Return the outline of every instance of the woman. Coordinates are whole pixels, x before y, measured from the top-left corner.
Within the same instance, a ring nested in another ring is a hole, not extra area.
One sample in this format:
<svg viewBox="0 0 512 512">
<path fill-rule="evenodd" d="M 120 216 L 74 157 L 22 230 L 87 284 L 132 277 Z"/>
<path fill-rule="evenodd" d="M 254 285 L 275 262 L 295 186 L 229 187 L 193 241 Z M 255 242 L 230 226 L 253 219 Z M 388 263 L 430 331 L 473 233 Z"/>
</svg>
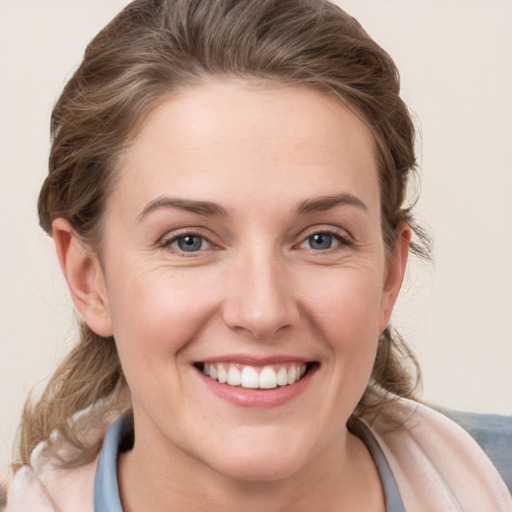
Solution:
<svg viewBox="0 0 512 512">
<path fill-rule="evenodd" d="M 406 346 L 388 324 L 405 270 L 409 248 L 426 253 L 405 197 L 408 178 L 415 168 L 413 125 L 400 97 L 396 68 L 387 54 L 373 42 L 355 20 L 329 3 L 313 0 L 246 1 L 135 0 L 90 43 L 80 68 L 67 84 L 53 112 L 50 170 L 39 197 L 40 224 L 54 238 L 61 266 L 74 301 L 83 318 L 80 343 L 57 370 L 40 401 L 26 407 L 22 424 L 19 467 L 9 494 L 8 510 L 312 510 L 511 510 L 510 496 L 494 468 L 475 444 L 454 424 L 415 401 L 416 363 Z M 415 230 L 421 243 L 410 241 Z"/>
</svg>

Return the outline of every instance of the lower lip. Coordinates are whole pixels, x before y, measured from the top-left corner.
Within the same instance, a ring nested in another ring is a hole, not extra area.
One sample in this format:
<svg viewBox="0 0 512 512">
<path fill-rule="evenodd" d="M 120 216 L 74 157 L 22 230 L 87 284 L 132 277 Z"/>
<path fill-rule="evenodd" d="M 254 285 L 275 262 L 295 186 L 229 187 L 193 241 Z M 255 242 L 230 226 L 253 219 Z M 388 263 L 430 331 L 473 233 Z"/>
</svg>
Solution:
<svg viewBox="0 0 512 512">
<path fill-rule="evenodd" d="M 257 408 L 271 408 L 281 406 L 294 399 L 303 393 L 310 382 L 317 369 L 316 365 L 300 380 L 293 384 L 272 389 L 266 390 L 244 388 L 240 386 L 231 386 L 226 384 L 222 384 L 200 373 L 199 373 L 208 389 L 220 398 L 240 407 Z"/>
</svg>

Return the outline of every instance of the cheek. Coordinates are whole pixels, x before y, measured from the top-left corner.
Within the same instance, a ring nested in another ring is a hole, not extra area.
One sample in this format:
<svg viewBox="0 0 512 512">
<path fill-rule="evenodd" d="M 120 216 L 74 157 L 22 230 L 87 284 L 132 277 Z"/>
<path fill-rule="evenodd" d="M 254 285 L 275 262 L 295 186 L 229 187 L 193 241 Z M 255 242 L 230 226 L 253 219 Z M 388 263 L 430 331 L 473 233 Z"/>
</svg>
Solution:
<svg viewBox="0 0 512 512">
<path fill-rule="evenodd" d="M 207 320 L 213 308 L 213 298 L 203 280 L 197 280 L 185 272 L 179 273 L 160 271 L 142 273 L 137 271 L 125 273 L 123 277 L 115 274 L 110 284 L 109 295 L 114 300 L 109 304 L 114 333 L 121 357 L 130 358 L 138 358 L 140 363 L 160 358 L 166 355 L 178 353 L 195 335 L 197 331 Z M 124 364 L 130 364 L 127 359 Z"/>
<path fill-rule="evenodd" d="M 378 319 L 380 314 L 381 280 L 377 272 L 361 268 L 345 268 L 336 270 L 330 277 L 317 275 L 314 287 L 308 286 L 307 316 L 313 323 L 311 329 L 316 339 L 326 347 L 329 355 L 324 361 L 326 372 L 330 377 L 329 385 L 324 387 L 323 392 L 322 405 L 318 406 L 318 416 L 327 418 L 326 422 L 331 430 L 324 432 L 326 438 L 337 435 L 339 425 L 345 422 L 357 405 L 367 387 L 375 360 L 378 343 Z"/>
<path fill-rule="evenodd" d="M 343 269 L 331 276 L 326 276 L 322 279 L 317 275 L 315 279 L 308 281 L 316 283 L 314 287 L 309 286 L 303 290 L 303 296 L 308 297 L 306 306 L 312 319 L 325 338 L 329 340 L 334 350 L 338 349 L 353 350 L 360 349 L 362 345 L 376 341 L 379 333 L 378 327 L 380 315 L 381 289 L 381 281 L 375 273 L 364 269 Z"/>
<path fill-rule="evenodd" d="M 122 280 L 117 274 L 111 283 L 110 294 L 114 299 L 111 305 L 111 316 L 116 344 L 122 367 L 131 392 L 133 406 L 141 407 L 146 410 L 158 411 L 164 404 L 168 404 L 167 410 L 174 410 L 172 405 L 183 400 L 185 386 L 183 369 L 187 363 L 182 355 L 186 352 L 185 348 L 197 338 L 200 330 L 207 323 L 212 310 L 212 297 L 205 292 L 205 286 L 200 286 L 183 273 L 157 272 L 151 273 L 125 273 Z M 170 389 L 174 390 L 172 394 L 167 393 Z"/>
</svg>

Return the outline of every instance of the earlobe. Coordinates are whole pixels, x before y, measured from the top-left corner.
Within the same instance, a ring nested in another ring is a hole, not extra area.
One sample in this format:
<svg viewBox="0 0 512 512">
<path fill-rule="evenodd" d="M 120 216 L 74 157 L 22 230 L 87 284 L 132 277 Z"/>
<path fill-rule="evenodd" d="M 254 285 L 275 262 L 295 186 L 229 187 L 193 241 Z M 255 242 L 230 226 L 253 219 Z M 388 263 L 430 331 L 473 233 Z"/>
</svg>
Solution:
<svg viewBox="0 0 512 512">
<path fill-rule="evenodd" d="M 393 252 L 392 258 L 388 261 L 386 277 L 384 284 L 382 300 L 381 320 L 379 326 L 379 331 L 383 331 L 389 323 L 392 311 L 397 298 L 400 291 L 405 274 L 412 232 L 409 224 L 404 222 L 397 232 L 397 238 Z"/>
<path fill-rule="evenodd" d="M 60 265 L 69 288 L 73 300 L 84 319 L 91 329 L 101 336 L 107 337 L 112 335 L 112 331 L 103 272 L 97 257 L 88 248 L 84 246 L 79 237 L 69 222 L 62 218 L 54 219 L 52 224 L 53 236 Z"/>
</svg>

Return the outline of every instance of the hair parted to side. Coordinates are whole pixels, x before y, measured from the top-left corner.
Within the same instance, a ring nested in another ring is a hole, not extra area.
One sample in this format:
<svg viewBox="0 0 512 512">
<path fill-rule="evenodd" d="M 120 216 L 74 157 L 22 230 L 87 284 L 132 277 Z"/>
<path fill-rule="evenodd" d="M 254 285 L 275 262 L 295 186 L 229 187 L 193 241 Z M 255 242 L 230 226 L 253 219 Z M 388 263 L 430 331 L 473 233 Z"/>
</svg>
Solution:
<svg viewBox="0 0 512 512">
<path fill-rule="evenodd" d="M 412 250 L 428 258 L 428 237 L 414 225 L 410 206 L 405 205 L 408 179 L 415 172 L 414 129 L 408 110 L 399 96 L 399 76 L 393 61 L 368 35 L 356 20 L 326 0 L 134 0 L 99 33 L 87 47 L 82 63 L 65 87 L 53 110 L 51 121 L 52 146 L 49 161 L 49 173 L 41 190 L 38 207 L 41 227 L 51 235 L 53 220 L 61 216 L 68 220 L 85 243 L 101 257 L 102 221 L 106 200 L 115 185 L 117 160 L 149 113 L 173 91 L 201 84 L 213 76 L 312 88 L 337 97 L 351 108 L 370 128 L 376 141 L 379 167 L 384 241 L 389 252 L 393 249 L 396 231 L 403 222 L 409 222 L 417 234 Z M 80 341 L 54 374 L 42 396 L 36 403 L 27 402 L 20 429 L 19 464 L 27 464 L 33 448 L 57 429 L 78 448 L 82 445 L 67 420 L 78 411 L 95 404 L 99 416 L 109 410 L 129 409 L 129 393 L 112 338 L 101 338 L 83 323 Z M 389 393 L 412 398 L 419 381 L 419 368 L 409 348 L 389 326 L 382 334 L 371 381 L 355 413 L 361 414 L 373 409 L 379 412 L 387 402 Z"/>
</svg>

